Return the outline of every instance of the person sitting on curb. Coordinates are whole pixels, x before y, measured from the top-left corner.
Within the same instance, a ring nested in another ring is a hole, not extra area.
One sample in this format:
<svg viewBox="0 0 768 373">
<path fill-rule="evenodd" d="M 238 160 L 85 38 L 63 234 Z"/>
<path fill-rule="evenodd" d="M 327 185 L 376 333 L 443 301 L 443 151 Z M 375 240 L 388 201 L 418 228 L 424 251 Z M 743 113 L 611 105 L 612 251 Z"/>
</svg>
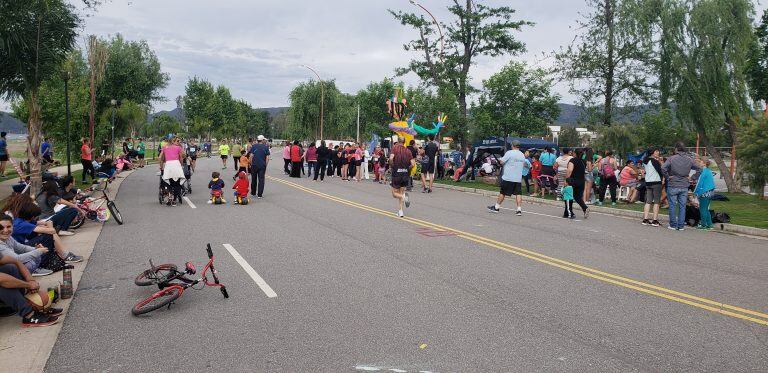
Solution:
<svg viewBox="0 0 768 373">
<path fill-rule="evenodd" d="M 33 293 L 39 294 L 44 305 L 50 302 L 47 293 L 40 291 L 40 285 L 33 279 L 31 274 L 21 262 L 9 256 L 0 256 L 0 301 L 14 310 L 18 315 L 22 317 L 22 327 L 32 327 L 49 326 L 56 323 L 63 310 L 59 308 L 48 308 L 42 311 L 35 311 L 25 297 L 26 294 Z"/>
<path fill-rule="evenodd" d="M 22 262 L 33 276 L 45 276 L 54 272 L 40 265 L 49 263 L 51 255 L 56 255 L 55 251 L 49 249 L 41 244 L 37 244 L 36 247 L 20 244 L 12 237 L 13 229 L 12 218 L 4 214 L 0 216 L 0 255 L 4 256 L 11 257 Z"/>
<path fill-rule="evenodd" d="M 30 246 L 35 246 L 40 243 L 47 248 L 56 252 L 62 260 L 68 263 L 82 262 L 83 258 L 66 250 L 62 241 L 51 221 L 41 221 L 37 219 L 41 212 L 41 209 L 33 203 L 29 202 L 19 208 L 18 215 L 13 220 L 13 238 L 18 242 Z"/>
</svg>

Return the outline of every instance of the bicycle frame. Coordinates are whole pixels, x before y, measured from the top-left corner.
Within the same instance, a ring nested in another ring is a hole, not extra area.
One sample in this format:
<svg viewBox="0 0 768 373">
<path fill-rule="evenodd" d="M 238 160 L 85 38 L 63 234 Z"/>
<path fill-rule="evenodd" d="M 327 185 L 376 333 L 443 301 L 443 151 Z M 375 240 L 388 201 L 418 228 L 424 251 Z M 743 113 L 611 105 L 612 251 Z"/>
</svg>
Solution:
<svg viewBox="0 0 768 373">
<path fill-rule="evenodd" d="M 202 272 L 200 278 L 196 279 L 191 279 L 185 276 L 188 274 L 188 270 L 182 272 L 175 269 L 173 275 L 168 277 L 157 284 L 161 290 L 168 288 L 178 288 L 181 296 L 186 289 L 202 282 L 207 286 L 224 288 L 224 285 L 220 283 L 217 276 L 217 272 L 213 265 L 215 259 L 210 244 L 207 244 L 207 251 L 209 259 Z M 214 281 L 213 283 L 208 281 L 207 274 L 208 271 L 210 271 Z M 156 273 L 157 266 L 156 268 L 150 259 L 150 263 L 153 273 Z M 162 280 L 155 277 L 154 280 Z M 188 265 L 192 264 L 188 261 Z M 182 281 L 180 282 L 174 282 L 172 281 Z M 224 289 L 221 293 L 225 293 Z M 194 265 L 192 265 L 193 269 L 194 271 Z"/>
</svg>

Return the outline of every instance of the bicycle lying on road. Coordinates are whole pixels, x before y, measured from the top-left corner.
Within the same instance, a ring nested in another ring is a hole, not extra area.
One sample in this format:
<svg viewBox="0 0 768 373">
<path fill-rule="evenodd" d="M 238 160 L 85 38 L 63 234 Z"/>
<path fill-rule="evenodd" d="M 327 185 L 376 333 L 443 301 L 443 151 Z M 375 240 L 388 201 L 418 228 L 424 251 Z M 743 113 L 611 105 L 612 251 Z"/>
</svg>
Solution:
<svg viewBox="0 0 768 373">
<path fill-rule="evenodd" d="M 141 315 L 158 309 L 165 306 L 169 307 L 175 300 L 181 297 L 186 289 L 190 288 L 199 290 L 207 286 L 218 287 L 225 298 L 229 297 L 228 293 L 225 286 L 221 284 L 217 276 L 217 272 L 213 265 L 214 261 L 214 256 L 210 244 L 207 244 L 207 252 L 209 259 L 203 270 L 199 279 L 191 279 L 186 276 L 196 274 L 196 268 L 192 262 L 186 262 L 184 271 L 179 271 L 176 265 L 172 264 L 163 264 L 155 266 L 150 259 L 150 264 L 151 268 L 140 273 L 135 279 L 135 284 L 139 286 L 144 286 L 157 285 L 160 290 L 156 292 L 149 297 L 139 302 L 133 307 L 132 312 L 135 315 Z M 207 273 L 210 270 L 214 283 L 208 282 Z M 204 285 L 196 289 L 195 286 L 200 283 Z"/>
</svg>

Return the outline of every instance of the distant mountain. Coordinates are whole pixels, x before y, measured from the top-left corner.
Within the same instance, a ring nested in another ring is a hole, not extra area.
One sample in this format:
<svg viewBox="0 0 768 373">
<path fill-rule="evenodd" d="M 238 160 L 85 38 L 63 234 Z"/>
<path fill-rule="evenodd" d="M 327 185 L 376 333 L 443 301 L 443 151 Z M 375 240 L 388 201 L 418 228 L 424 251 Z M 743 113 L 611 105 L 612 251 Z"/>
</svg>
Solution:
<svg viewBox="0 0 768 373">
<path fill-rule="evenodd" d="M 0 112 L 0 130 L 12 134 L 27 134 L 27 125 L 15 118 L 9 113 L 4 112 Z"/>
<path fill-rule="evenodd" d="M 164 114 L 168 115 L 178 120 L 179 121 L 181 121 L 183 117 L 183 110 L 179 108 L 175 108 L 175 109 L 168 111 L 161 111 L 150 115 L 147 122 L 151 123 L 155 118 L 160 116 Z"/>
<path fill-rule="evenodd" d="M 268 112 L 271 118 L 273 118 L 278 115 L 285 112 L 290 108 L 288 107 L 270 107 L 268 108 L 259 108 L 256 110 L 260 110 Z"/>
</svg>

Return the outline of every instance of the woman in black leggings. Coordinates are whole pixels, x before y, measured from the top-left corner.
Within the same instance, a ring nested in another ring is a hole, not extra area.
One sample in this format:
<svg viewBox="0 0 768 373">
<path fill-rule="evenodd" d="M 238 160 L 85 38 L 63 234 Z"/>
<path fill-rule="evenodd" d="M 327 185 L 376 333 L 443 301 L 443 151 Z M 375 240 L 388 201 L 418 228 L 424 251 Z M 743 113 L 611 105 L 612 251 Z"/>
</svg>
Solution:
<svg viewBox="0 0 768 373">
<path fill-rule="evenodd" d="M 569 161 L 566 173 L 566 178 L 570 178 L 572 182 L 574 201 L 580 206 L 583 211 L 585 220 L 587 219 L 590 211 L 584 201 L 585 178 L 586 166 L 583 159 L 584 155 L 584 151 L 578 148 L 575 152 L 575 156 Z"/>
<path fill-rule="evenodd" d="M 95 171 L 92 161 L 92 152 L 93 150 L 90 146 L 90 140 L 87 138 L 83 138 L 82 141 L 83 145 L 81 147 L 81 163 L 83 167 L 82 178 L 82 183 L 85 184 L 86 182 L 86 176 L 90 173 L 92 180 L 96 180 Z"/>
</svg>

